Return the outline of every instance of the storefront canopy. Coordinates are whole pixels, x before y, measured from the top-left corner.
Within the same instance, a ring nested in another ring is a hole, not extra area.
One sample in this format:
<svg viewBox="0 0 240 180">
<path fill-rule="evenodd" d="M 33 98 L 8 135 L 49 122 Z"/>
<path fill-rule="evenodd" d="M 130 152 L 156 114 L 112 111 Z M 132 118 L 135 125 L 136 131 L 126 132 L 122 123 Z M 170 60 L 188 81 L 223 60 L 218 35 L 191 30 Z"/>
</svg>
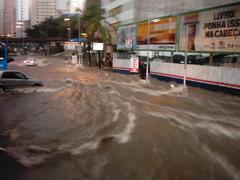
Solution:
<svg viewBox="0 0 240 180">
<path fill-rule="evenodd" d="M 70 39 L 70 42 L 87 42 L 87 39 L 85 38 L 74 38 Z"/>
</svg>

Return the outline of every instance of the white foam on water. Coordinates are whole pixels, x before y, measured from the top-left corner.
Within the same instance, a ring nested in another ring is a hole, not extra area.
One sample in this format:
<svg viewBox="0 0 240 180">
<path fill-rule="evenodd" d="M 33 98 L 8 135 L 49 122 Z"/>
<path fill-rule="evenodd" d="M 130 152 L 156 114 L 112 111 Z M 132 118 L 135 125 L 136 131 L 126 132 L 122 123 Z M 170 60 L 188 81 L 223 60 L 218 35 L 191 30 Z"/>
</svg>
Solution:
<svg viewBox="0 0 240 180">
<path fill-rule="evenodd" d="M 113 109 L 113 113 L 114 115 L 112 121 L 115 122 L 118 120 L 119 116 L 119 115 L 121 111 L 120 109 L 115 109 L 114 111 Z"/>
<path fill-rule="evenodd" d="M 130 140 L 130 136 L 136 124 L 135 123 L 136 119 L 136 115 L 134 113 L 134 109 L 130 103 L 122 103 L 125 104 L 128 108 L 128 122 L 126 126 L 123 131 L 118 134 L 113 135 L 113 136 L 116 140 L 117 142 L 121 143 L 125 143 L 129 141 Z"/>
<path fill-rule="evenodd" d="M 119 85 L 127 86 L 127 87 L 136 92 L 139 92 L 154 96 L 170 95 L 183 94 L 184 90 L 184 86 L 180 85 L 179 86 L 175 86 L 171 88 L 168 90 L 153 90 L 145 88 L 143 87 L 150 87 L 150 81 L 148 80 L 139 80 L 141 81 L 128 83 L 124 82 L 110 82 Z"/>
<path fill-rule="evenodd" d="M 24 166 L 27 167 L 31 167 L 33 166 L 41 163 L 45 161 L 44 160 L 50 155 L 40 155 L 30 156 L 26 154 L 27 155 L 20 154 L 22 155 L 17 156 L 13 156 Z"/>
<path fill-rule="evenodd" d="M 239 139 L 240 137 L 240 131 L 233 128 L 223 126 L 219 124 L 207 121 L 201 121 L 201 119 L 198 121 L 187 120 L 187 116 L 184 116 L 184 119 L 183 119 L 176 115 L 179 113 L 173 114 L 162 113 L 156 112 L 148 112 L 146 113 L 152 116 L 168 120 L 174 120 L 185 127 L 193 129 L 195 129 L 199 128 L 209 130 L 207 131 L 216 135 L 223 135 L 233 139 Z"/>
<path fill-rule="evenodd" d="M 203 148 L 208 155 L 216 162 L 222 166 L 227 173 L 231 176 L 233 176 L 235 180 L 240 180 L 240 173 L 238 169 L 229 162 L 228 161 L 225 157 L 222 156 L 215 152 L 212 152 L 207 146 L 203 145 L 202 144 Z"/>
<path fill-rule="evenodd" d="M 55 88 L 39 87 L 32 87 L 30 88 L 20 88 L 14 89 L 14 91 L 18 91 L 17 92 L 29 94 L 30 93 L 51 93 L 60 91 L 64 88 Z"/>
<path fill-rule="evenodd" d="M 144 93 L 152 96 L 157 96 L 168 95 L 170 96 L 178 94 L 183 93 L 183 87 L 181 86 L 173 88 L 172 88 L 168 90 L 162 91 L 148 89 L 140 88 L 132 88 L 133 91 L 138 92 Z"/>
<path fill-rule="evenodd" d="M 75 148 L 70 151 L 73 155 L 77 155 L 89 150 L 94 150 L 98 148 L 100 143 L 100 139 L 97 140 L 92 142 L 88 142 L 84 144 L 79 147 Z"/>
<path fill-rule="evenodd" d="M 25 148 L 21 147 L 10 147 L 6 149 L 6 153 L 7 151 L 11 157 L 12 156 L 14 158 L 25 167 L 31 167 L 38 164 L 42 163 L 49 156 L 52 151 L 51 149 L 50 149 L 35 145 L 29 145 L 29 146 Z"/>
<path fill-rule="evenodd" d="M 134 114 L 130 112 L 129 114 L 128 112 L 128 118 L 129 120 L 127 125 L 125 129 L 120 133 L 112 136 L 117 140 L 117 142 L 121 143 L 125 143 L 129 141 L 130 140 L 130 136 L 135 126 L 135 122 L 136 118 L 135 114 Z"/>
<path fill-rule="evenodd" d="M 49 63 L 45 60 L 47 59 L 36 59 L 36 62 L 37 66 L 42 67 L 47 66 Z"/>
<path fill-rule="evenodd" d="M 120 98 L 122 96 L 119 91 L 113 90 L 113 89 L 109 91 L 108 94 L 115 95 L 119 96 Z"/>
<path fill-rule="evenodd" d="M 239 139 L 240 137 L 240 133 L 239 129 L 237 130 L 232 128 L 228 128 L 218 124 L 209 122 L 199 122 L 195 124 L 194 127 L 197 128 L 207 129 L 210 133 L 217 135 L 223 135 L 233 139 Z"/>
<path fill-rule="evenodd" d="M 237 128 L 240 128 L 239 122 L 239 118 L 237 118 L 233 116 L 221 116 L 214 114 L 215 115 L 205 114 L 200 113 L 202 112 L 196 113 L 190 111 L 184 110 L 183 110 L 166 106 L 155 104 L 142 100 L 136 98 L 132 96 L 131 98 L 135 101 L 141 104 L 145 104 L 149 106 L 149 107 L 158 108 L 163 111 L 164 111 L 164 114 L 174 113 L 177 114 L 181 114 L 187 116 L 189 116 L 191 119 L 200 121 L 203 123 L 208 123 L 217 124 L 222 122 L 228 124 Z M 234 129 L 233 131 L 235 131 Z"/>
</svg>

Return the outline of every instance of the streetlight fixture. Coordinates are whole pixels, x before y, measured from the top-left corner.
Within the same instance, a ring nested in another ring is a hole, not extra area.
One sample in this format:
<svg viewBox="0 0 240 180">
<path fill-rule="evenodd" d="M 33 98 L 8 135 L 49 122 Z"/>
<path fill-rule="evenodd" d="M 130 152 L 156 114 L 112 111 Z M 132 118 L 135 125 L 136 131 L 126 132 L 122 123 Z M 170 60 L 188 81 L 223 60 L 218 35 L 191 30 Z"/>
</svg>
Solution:
<svg viewBox="0 0 240 180">
<path fill-rule="evenodd" d="M 80 8 L 77 8 L 76 11 L 77 11 L 79 16 L 78 23 L 78 39 L 79 37 L 78 41 L 78 45 L 79 57 L 79 61 L 78 59 L 79 64 L 83 65 L 83 62 L 81 60 L 82 53 L 81 40 L 80 42 L 81 38 L 81 16 L 83 12 L 82 11 Z"/>
<path fill-rule="evenodd" d="M 147 34 L 147 58 L 146 73 L 146 80 L 150 79 L 149 78 L 149 55 L 150 53 L 149 54 L 150 48 L 150 26 L 152 22 L 155 23 L 159 22 L 161 20 L 159 19 L 151 19 L 153 20 L 148 19 Z"/>
<path fill-rule="evenodd" d="M 68 41 L 69 41 L 71 37 L 71 33 L 70 22 L 70 18 L 64 18 L 64 21 L 68 22 L 68 29 L 67 27 L 68 35 Z"/>
<path fill-rule="evenodd" d="M 147 58 L 146 73 L 146 80 L 150 79 L 149 78 L 149 56 L 150 42 L 150 24 L 151 20 L 149 18 L 148 20 L 148 24 L 147 28 L 148 26 L 147 30 L 148 28 L 147 33 L 148 33 L 147 36 L 148 36 L 147 41 Z"/>
</svg>

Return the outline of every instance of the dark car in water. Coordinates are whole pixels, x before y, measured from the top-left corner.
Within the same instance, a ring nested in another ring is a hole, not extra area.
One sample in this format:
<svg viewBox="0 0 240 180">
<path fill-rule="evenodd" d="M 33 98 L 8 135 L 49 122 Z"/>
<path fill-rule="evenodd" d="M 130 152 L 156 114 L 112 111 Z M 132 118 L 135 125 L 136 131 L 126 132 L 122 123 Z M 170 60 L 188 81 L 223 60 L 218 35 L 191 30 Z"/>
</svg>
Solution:
<svg viewBox="0 0 240 180">
<path fill-rule="evenodd" d="M 43 86 L 43 83 L 41 81 L 29 78 L 28 76 L 23 73 L 19 71 L 11 70 L 7 70 L 3 71 L 0 71 L 0 89 L 4 91 L 7 89 L 15 88 L 20 87 L 38 87 Z"/>
</svg>

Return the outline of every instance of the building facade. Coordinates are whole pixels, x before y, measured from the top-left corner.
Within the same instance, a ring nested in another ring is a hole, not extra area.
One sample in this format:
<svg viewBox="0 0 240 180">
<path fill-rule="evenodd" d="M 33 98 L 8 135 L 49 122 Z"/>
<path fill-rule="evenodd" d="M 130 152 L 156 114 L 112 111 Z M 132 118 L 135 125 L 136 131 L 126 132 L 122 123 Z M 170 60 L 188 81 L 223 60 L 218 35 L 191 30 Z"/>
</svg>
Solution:
<svg viewBox="0 0 240 180">
<path fill-rule="evenodd" d="M 29 0 L 16 0 L 16 31 L 15 36 L 18 37 L 24 37 L 26 36 L 25 31 L 28 28 L 30 28 L 30 7 L 31 1 Z"/>
<path fill-rule="evenodd" d="M 99 0 L 86 0 L 86 7 L 89 7 L 95 5 L 100 5 L 101 1 Z"/>
<path fill-rule="evenodd" d="M 5 0 L 0 0 L 0 5 L 1 3 L 0 10 L 0 34 L 3 35 L 4 33 L 4 27 L 3 29 L 4 25 L 4 14 L 5 8 L 4 10 L 5 6 Z"/>
<path fill-rule="evenodd" d="M 15 0 L 7 0 L 9 1 L 5 1 L 3 15 L 3 34 L 5 35 L 14 36 L 16 31 L 16 7 Z"/>
<path fill-rule="evenodd" d="M 105 11 L 105 17 L 107 22 L 111 24 L 111 26 L 109 26 L 109 28 L 112 38 L 112 44 L 116 44 L 116 30 L 119 25 L 123 23 L 129 23 L 134 22 L 135 18 L 134 11 L 134 0 L 101 0 L 101 6 Z"/>
<path fill-rule="evenodd" d="M 60 13 L 57 9 L 56 6 L 56 0 L 34 0 L 32 1 L 31 16 L 31 26 L 38 24 L 42 22 L 48 18 L 52 17 L 55 18 L 59 17 Z"/>
<path fill-rule="evenodd" d="M 117 27 L 120 25 L 132 23 L 139 21 L 160 17 L 177 14 L 196 10 L 206 8 L 228 4 L 236 2 L 239 2 L 239 0 L 227 0 L 229 1 L 221 0 L 199 0 L 197 1 L 181 0 L 128 0 L 101 0 L 101 7 L 106 11 L 105 16 L 107 21 L 114 26 Z M 113 40 L 114 45 L 116 41 L 116 34 L 115 36 L 112 28 Z"/>
<path fill-rule="evenodd" d="M 56 0 L 56 6 L 59 11 L 63 14 L 71 14 L 76 13 L 76 8 L 80 8 L 81 10 L 85 9 L 86 4 L 86 0 Z"/>
</svg>

